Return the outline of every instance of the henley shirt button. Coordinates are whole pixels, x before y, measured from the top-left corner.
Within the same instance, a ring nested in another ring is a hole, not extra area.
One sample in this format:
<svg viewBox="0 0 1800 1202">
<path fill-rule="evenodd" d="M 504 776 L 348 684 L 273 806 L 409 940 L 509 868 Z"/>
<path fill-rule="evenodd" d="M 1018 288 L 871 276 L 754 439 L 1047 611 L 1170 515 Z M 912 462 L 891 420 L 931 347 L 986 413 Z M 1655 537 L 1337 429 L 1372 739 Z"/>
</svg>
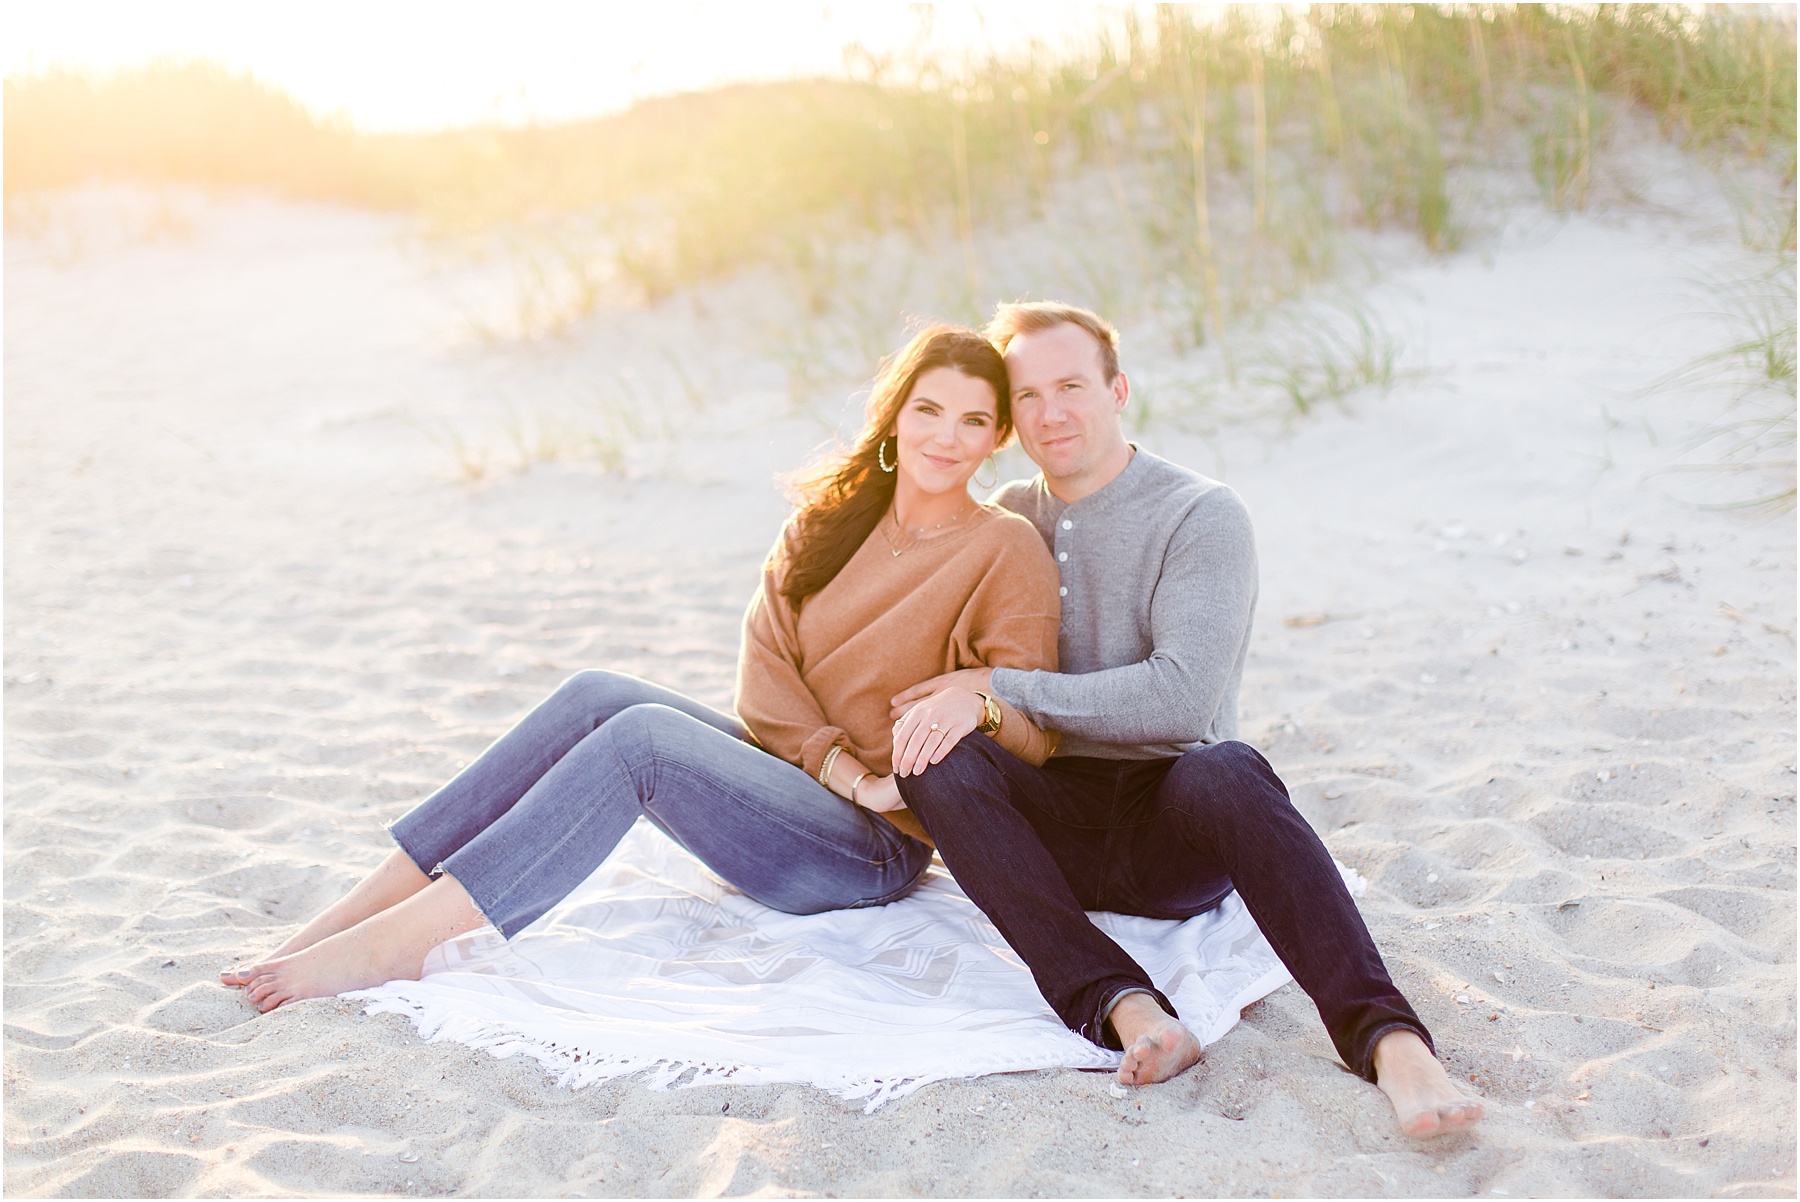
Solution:
<svg viewBox="0 0 1800 1202">
<path fill-rule="evenodd" d="M 1068 530 L 1072 529 L 1073 524 L 1071 520 L 1065 519 L 1061 523 L 1061 529 Z"/>
<path fill-rule="evenodd" d="M 1065 597 L 1068 595 L 1068 588 L 1065 586 L 1059 588 L 1059 595 Z"/>
<path fill-rule="evenodd" d="M 1058 552 L 1058 561 L 1067 561 L 1068 557 L 1068 553 L 1064 552 Z"/>
</svg>

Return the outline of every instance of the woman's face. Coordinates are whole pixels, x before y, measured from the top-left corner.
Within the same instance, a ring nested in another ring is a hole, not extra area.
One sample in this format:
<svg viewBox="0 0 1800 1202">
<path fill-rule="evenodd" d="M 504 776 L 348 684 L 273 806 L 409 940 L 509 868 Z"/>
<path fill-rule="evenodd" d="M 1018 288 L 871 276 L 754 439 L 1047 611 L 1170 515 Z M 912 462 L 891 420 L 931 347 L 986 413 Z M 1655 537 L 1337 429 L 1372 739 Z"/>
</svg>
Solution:
<svg viewBox="0 0 1800 1202">
<path fill-rule="evenodd" d="M 919 376 L 896 418 L 897 471 L 923 492 L 938 494 L 966 488 L 969 480 L 997 444 L 997 398 L 988 382 L 945 366 L 928 370 Z"/>
</svg>

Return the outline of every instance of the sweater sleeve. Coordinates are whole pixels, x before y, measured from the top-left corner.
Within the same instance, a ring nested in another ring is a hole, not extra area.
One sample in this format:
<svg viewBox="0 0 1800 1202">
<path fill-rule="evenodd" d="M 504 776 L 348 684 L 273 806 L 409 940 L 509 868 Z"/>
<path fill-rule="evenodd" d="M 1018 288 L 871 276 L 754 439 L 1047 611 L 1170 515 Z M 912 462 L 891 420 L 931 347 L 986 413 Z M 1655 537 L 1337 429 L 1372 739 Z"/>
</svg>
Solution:
<svg viewBox="0 0 1800 1202">
<path fill-rule="evenodd" d="M 826 753 L 833 744 L 851 745 L 845 731 L 828 723 L 818 701 L 801 676 L 797 616 L 789 601 L 779 593 L 778 556 L 772 555 L 744 617 L 736 690 L 736 709 L 741 720 L 764 749 L 817 777 Z"/>
<path fill-rule="evenodd" d="M 967 654 L 973 665 L 1024 670 L 1056 670 L 1059 619 L 1058 574 L 1040 537 L 1028 524 L 1020 523 L 970 600 Z M 1002 727 L 993 737 L 1001 747 L 1033 765 L 1043 764 L 1054 750 L 1056 738 L 995 693 L 1002 711 Z"/>
<path fill-rule="evenodd" d="M 1040 725 L 1099 742 L 1140 745 L 1183 744 L 1207 740 L 1246 645 L 1258 590 L 1254 539 L 1247 511 L 1233 493 L 1222 488 L 1209 495 L 1217 500 L 1191 508 L 1172 535 L 1149 600 L 1149 624 L 1154 648 L 1145 660 L 1085 674 L 995 671 L 993 687 Z"/>
</svg>

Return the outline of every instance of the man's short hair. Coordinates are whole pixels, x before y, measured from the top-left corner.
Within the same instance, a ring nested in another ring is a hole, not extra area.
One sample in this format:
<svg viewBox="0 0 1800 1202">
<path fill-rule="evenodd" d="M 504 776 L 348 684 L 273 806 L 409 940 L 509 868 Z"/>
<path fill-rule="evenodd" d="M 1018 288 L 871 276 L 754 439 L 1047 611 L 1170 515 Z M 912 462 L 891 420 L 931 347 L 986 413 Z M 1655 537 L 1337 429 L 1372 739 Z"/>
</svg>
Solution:
<svg viewBox="0 0 1800 1202">
<path fill-rule="evenodd" d="M 1115 327 L 1089 309 L 1056 302 L 1025 302 L 998 304 L 994 317 L 984 331 L 988 339 L 1004 354 L 1011 340 L 1021 334 L 1041 331 L 1063 324 L 1072 324 L 1088 332 L 1099 344 L 1103 382 L 1110 384 L 1119 374 L 1118 348 L 1119 334 Z"/>
</svg>

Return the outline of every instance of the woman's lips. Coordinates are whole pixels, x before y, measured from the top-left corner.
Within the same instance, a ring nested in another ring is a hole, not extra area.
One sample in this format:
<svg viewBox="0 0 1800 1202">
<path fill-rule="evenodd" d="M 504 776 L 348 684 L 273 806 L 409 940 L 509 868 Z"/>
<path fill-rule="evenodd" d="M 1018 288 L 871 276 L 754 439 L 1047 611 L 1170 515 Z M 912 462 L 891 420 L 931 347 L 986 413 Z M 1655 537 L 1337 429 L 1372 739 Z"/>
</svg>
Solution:
<svg viewBox="0 0 1800 1202">
<path fill-rule="evenodd" d="M 928 462 L 942 470 L 951 470 L 958 466 L 958 460 L 927 454 L 922 455 Z"/>
</svg>

